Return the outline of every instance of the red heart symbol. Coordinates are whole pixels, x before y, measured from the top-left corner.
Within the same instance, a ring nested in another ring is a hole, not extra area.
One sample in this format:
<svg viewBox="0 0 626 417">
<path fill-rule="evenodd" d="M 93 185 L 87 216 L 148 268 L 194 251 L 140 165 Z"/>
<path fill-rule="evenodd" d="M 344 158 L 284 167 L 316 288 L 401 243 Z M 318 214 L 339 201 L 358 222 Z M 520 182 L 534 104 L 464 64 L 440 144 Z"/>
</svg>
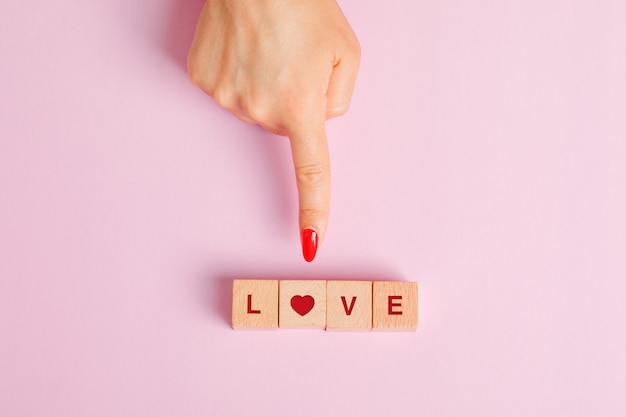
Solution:
<svg viewBox="0 0 626 417">
<path fill-rule="evenodd" d="M 306 315 L 307 313 L 311 311 L 314 306 L 315 302 L 313 297 L 309 295 L 303 296 L 296 295 L 291 298 L 291 306 L 295 312 L 302 316 Z"/>
</svg>

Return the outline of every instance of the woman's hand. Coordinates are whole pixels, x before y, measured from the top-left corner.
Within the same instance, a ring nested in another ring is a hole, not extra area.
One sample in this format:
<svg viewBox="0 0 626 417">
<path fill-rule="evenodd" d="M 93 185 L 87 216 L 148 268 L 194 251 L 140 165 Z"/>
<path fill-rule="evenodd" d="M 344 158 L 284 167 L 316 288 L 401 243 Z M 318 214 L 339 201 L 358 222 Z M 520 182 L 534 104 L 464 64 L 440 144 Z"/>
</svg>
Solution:
<svg viewBox="0 0 626 417">
<path fill-rule="evenodd" d="M 307 261 L 312 261 L 327 228 L 330 194 L 330 167 L 325 128 L 326 119 L 344 114 L 348 110 L 359 66 L 360 48 L 357 38 L 335 0 L 208 0 L 204 6 L 197 27 L 188 62 L 189 73 L 191 80 L 241 120 L 260 125 L 270 132 L 290 138 L 299 196 L 299 222 L 304 256 Z"/>
</svg>

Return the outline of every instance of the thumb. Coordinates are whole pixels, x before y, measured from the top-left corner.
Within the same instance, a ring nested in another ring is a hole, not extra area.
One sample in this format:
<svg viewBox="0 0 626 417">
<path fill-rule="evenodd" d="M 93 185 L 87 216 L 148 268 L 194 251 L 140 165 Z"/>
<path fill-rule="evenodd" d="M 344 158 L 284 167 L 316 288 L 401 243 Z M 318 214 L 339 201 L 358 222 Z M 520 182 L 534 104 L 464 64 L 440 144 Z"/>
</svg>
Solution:
<svg viewBox="0 0 626 417">
<path fill-rule="evenodd" d="M 326 118 L 336 117 L 346 113 L 349 107 L 356 81 L 359 65 L 359 54 L 355 56 L 347 55 L 334 66 L 329 82 L 327 93 Z"/>
<path fill-rule="evenodd" d="M 295 128 L 290 129 L 289 136 L 295 170 L 299 201 L 299 227 L 301 236 L 303 255 L 306 261 L 310 262 L 314 259 L 318 245 L 322 240 L 327 227 L 330 201 L 330 163 L 323 111 L 317 118 L 308 123 L 304 123 Z"/>
</svg>

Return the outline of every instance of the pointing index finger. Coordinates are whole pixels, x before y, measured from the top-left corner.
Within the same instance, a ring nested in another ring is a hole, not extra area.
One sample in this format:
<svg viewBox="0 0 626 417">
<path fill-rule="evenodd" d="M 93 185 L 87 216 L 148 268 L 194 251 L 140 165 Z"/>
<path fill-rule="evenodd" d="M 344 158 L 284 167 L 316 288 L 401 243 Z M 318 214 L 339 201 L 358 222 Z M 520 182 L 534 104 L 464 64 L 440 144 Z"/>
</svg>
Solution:
<svg viewBox="0 0 626 417">
<path fill-rule="evenodd" d="M 289 135 L 296 177 L 299 200 L 299 222 L 304 258 L 309 262 L 314 259 L 318 245 L 323 238 L 327 227 L 330 199 L 330 163 L 324 118 L 322 114 L 318 119 L 310 123 L 302 124 L 290 130 Z"/>
</svg>

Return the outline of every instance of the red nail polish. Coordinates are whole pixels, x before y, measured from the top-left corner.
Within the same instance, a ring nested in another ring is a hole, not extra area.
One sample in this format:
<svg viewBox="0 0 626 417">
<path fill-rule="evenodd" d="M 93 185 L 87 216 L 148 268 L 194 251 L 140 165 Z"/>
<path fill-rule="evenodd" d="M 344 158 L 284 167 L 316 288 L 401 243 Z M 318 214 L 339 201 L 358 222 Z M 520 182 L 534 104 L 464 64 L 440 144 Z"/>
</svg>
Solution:
<svg viewBox="0 0 626 417">
<path fill-rule="evenodd" d="M 311 262 L 315 257 L 317 249 L 317 234 L 314 230 L 310 229 L 305 229 L 302 234 L 302 246 L 304 259 L 308 262 Z"/>
</svg>

